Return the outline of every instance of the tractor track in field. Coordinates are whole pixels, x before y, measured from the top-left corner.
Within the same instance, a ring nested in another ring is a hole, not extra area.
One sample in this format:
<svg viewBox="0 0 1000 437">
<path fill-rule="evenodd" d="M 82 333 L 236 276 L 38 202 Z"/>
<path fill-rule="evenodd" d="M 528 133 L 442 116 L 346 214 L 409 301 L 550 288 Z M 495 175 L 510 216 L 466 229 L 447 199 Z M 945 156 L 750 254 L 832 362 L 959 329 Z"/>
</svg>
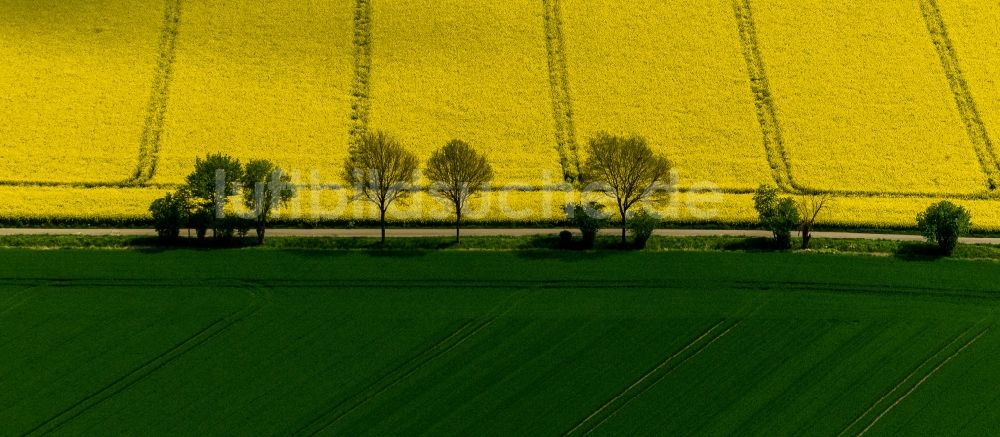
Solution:
<svg viewBox="0 0 1000 437">
<path fill-rule="evenodd" d="M 886 415 L 893 409 L 907 398 L 943 367 L 970 347 L 990 330 L 986 328 L 966 343 L 959 349 L 949 356 L 934 368 L 905 393 L 891 404 L 881 413 L 863 430 L 857 436 L 863 436 L 882 419 Z"/>
<path fill-rule="evenodd" d="M 29 295 L 32 291 L 45 286 L 50 285 L 50 282 L 44 282 L 29 286 L 14 293 L 2 302 L 0 302 L 0 317 L 5 315 L 24 304 L 33 296 Z"/>
<path fill-rule="evenodd" d="M 756 109 L 758 121 L 762 130 L 764 145 L 774 180 L 780 188 L 791 193 L 799 189 L 792 176 L 791 166 L 785 146 L 781 127 L 766 71 L 763 57 L 759 45 L 750 0 L 732 0 L 732 5 L 737 23 L 740 41 L 749 76 L 750 85 Z"/>
<path fill-rule="evenodd" d="M 429 289 L 452 288 L 460 289 L 479 288 L 510 288 L 528 290 L 544 290 L 571 287 L 581 289 L 644 289 L 713 290 L 721 288 L 750 291 L 763 291 L 782 290 L 786 291 L 910 297 L 947 298 L 960 298 L 993 301 L 1000 299 L 1000 294 L 960 288 L 944 288 L 909 286 L 894 286 L 890 289 L 880 285 L 812 283 L 806 282 L 769 282 L 709 280 L 699 284 L 676 285 L 656 281 L 640 280 L 605 280 L 590 278 L 583 280 L 556 280 L 552 279 L 522 280 L 431 279 L 427 280 L 405 280 L 337 278 L 312 280 L 296 279 L 270 279 L 257 281 L 272 287 L 279 287 L 287 289 L 301 289 L 331 288 L 352 289 L 369 288 L 375 286 L 386 289 Z M 69 280 L 53 279 L 45 285 L 55 287 L 66 287 L 74 286 L 111 288 L 169 288 L 186 287 L 243 288 L 226 279 L 214 280 L 199 279 L 190 281 L 126 279 L 107 278 L 103 279 Z"/>
<path fill-rule="evenodd" d="M 316 435 L 336 424 L 345 417 L 379 396 L 400 384 L 408 378 L 425 367 L 433 361 L 453 350 L 492 325 L 514 306 L 509 299 L 481 317 L 469 320 L 437 342 L 408 359 L 356 393 L 328 408 L 307 424 L 292 434 L 297 435 Z M 515 293 L 509 298 L 512 299 L 521 293 Z"/>
<path fill-rule="evenodd" d="M 942 346 L 929 356 L 889 390 L 839 433 L 839 437 L 847 434 L 880 406 L 889 400 L 894 398 L 893 402 L 887 406 L 863 429 L 856 435 L 861 436 L 868 432 L 871 428 L 900 403 L 908 397 L 948 363 L 971 346 L 991 329 L 987 326 L 956 350 L 941 360 L 935 360 L 937 358 L 974 332 L 978 324 L 974 324 Z M 918 375 L 922 373 L 933 361 L 938 363 L 926 373 L 904 393 L 898 396 L 893 396 Z"/>
<path fill-rule="evenodd" d="M 354 76 L 351 94 L 351 119 L 349 135 L 351 147 L 359 143 L 362 137 L 368 132 L 369 125 L 371 81 L 373 33 L 372 0 L 355 0 L 353 41 L 354 45 Z"/>
<path fill-rule="evenodd" d="M 952 42 L 942 15 L 938 6 L 937 0 L 919 0 L 922 15 L 946 76 L 960 116 L 965 124 L 966 130 L 973 145 L 982 169 L 987 178 L 990 192 L 1000 188 L 1000 163 L 985 124 L 982 119 L 980 112 L 961 67 L 957 52 Z"/>
<path fill-rule="evenodd" d="M 961 116 L 973 143 L 983 171 L 986 173 L 989 183 L 982 192 L 958 193 L 936 193 L 893 191 L 878 192 L 861 190 L 819 189 L 801 184 L 795 178 L 767 74 L 764 59 L 759 45 L 751 0 L 731 0 L 738 27 L 743 56 L 747 66 L 759 124 L 762 130 L 764 145 L 774 181 L 784 191 L 790 193 L 815 193 L 846 197 L 939 198 L 969 199 L 997 199 L 996 189 L 1000 187 L 1000 164 L 976 105 L 959 66 L 955 50 L 948 36 L 935 0 L 919 0 L 925 20 L 944 67 Z"/>
<path fill-rule="evenodd" d="M 140 382 L 158 370 L 212 339 L 227 331 L 231 327 L 258 312 L 269 300 L 270 293 L 257 285 L 247 282 L 243 288 L 249 293 L 251 300 L 247 306 L 215 320 L 175 345 L 61 411 L 23 434 L 23 436 L 48 434 L 58 430 L 71 421 L 96 406 Z"/>
<path fill-rule="evenodd" d="M 329 428 L 351 413 L 392 388 L 397 386 L 404 380 L 424 367 L 435 359 L 449 352 L 495 322 L 496 317 L 490 319 L 469 321 L 435 344 L 415 355 L 354 395 L 337 404 L 294 434 L 299 435 L 305 434 L 315 435 Z"/>
<path fill-rule="evenodd" d="M 608 420 L 613 417 L 633 400 L 640 396 L 668 376 L 676 369 L 695 357 L 743 323 L 743 319 L 733 321 L 722 319 L 702 334 L 662 361 L 656 366 L 642 375 L 630 385 L 600 406 L 563 435 L 574 435 L 581 431 L 584 435 L 588 435 L 601 426 Z M 602 415 L 607 410 L 601 419 L 592 425 L 588 426 L 591 422 Z M 698 348 L 691 353 L 679 358 L 692 348 Z M 654 378 L 647 384 L 643 385 L 649 378 Z M 622 402 L 612 408 L 618 401 Z M 732 323 L 726 325 L 727 320 Z"/>
<path fill-rule="evenodd" d="M 574 121 L 570 84 L 564 36 L 562 30 L 561 8 L 559 0 L 542 0 L 548 62 L 550 89 L 553 111 L 557 149 L 566 182 L 574 182 L 580 179 L 580 166 Z"/>
<path fill-rule="evenodd" d="M 827 194 L 842 198 L 881 199 L 922 199 L 977 200 L 1000 200 L 1000 191 L 990 191 L 984 187 L 983 191 L 961 193 L 957 192 L 886 191 L 880 192 L 860 190 L 819 189 L 797 185 L 790 193 L 808 193 Z M 177 183 L 144 183 L 138 187 L 134 181 L 112 182 L 57 182 L 38 180 L 17 181 L 13 180 L 0 180 L 0 187 L 82 189 L 159 189 L 168 190 L 180 188 L 184 185 Z M 551 192 L 562 193 L 567 192 L 566 185 L 545 185 L 541 186 L 525 186 L 503 187 L 487 191 L 500 193 L 509 192 Z M 337 183 L 315 185 L 311 184 L 294 184 L 299 190 L 337 190 L 350 188 Z M 755 188 L 737 188 L 729 187 L 714 190 L 719 193 L 733 195 L 745 195 L 754 194 Z M 692 187 L 671 187 L 671 193 L 689 193 L 704 194 L 705 190 Z M 423 186 L 408 190 L 412 192 L 428 191 L 430 187 Z"/>
<path fill-rule="evenodd" d="M 166 0 L 163 25 L 158 48 L 158 56 L 150 99 L 148 104 L 139 146 L 138 159 L 136 167 L 128 183 L 132 185 L 143 185 L 152 179 L 155 175 L 161 143 L 169 97 L 169 91 L 176 55 L 176 48 L 181 16 L 181 0 Z"/>
</svg>

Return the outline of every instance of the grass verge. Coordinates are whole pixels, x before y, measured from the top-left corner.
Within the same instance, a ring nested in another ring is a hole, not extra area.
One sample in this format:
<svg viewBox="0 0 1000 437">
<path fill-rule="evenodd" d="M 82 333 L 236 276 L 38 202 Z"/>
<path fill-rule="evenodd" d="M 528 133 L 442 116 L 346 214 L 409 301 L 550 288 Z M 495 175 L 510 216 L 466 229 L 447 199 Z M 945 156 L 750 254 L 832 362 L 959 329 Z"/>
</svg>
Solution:
<svg viewBox="0 0 1000 437">
<path fill-rule="evenodd" d="M 599 237 L 594 250 L 582 250 L 578 247 L 564 247 L 557 237 L 547 235 L 517 236 L 463 237 L 459 244 L 450 237 L 422 237 L 390 238 L 384 245 L 375 237 L 271 237 L 261 246 L 253 238 L 237 239 L 221 243 L 210 238 L 204 241 L 184 237 L 172 245 L 164 245 L 156 237 L 49 235 L 21 235 L 17 236 L 0 236 L 0 248 L 49 249 L 148 250 L 202 249 L 367 251 L 561 251 L 565 252 L 622 251 L 618 237 Z M 933 245 L 923 243 L 880 240 L 814 238 L 809 251 L 794 250 L 789 252 L 839 254 L 859 254 L 896 257 L 915 260 L 940 258 Z M 669 237 L 653 236 L 643 251 L 652 252 L 685 251 L 716 252 L 764 252 L 775 251 L 770 240 L 766 238 L 718 236 L 714 237 Z M 1000 260 L 1000 247 L 987 245 L 959 244 L 952 258 L 982 260 Z M 796 248 L 800 242 L 796 238 L 792 243 Z"/>
</svg>

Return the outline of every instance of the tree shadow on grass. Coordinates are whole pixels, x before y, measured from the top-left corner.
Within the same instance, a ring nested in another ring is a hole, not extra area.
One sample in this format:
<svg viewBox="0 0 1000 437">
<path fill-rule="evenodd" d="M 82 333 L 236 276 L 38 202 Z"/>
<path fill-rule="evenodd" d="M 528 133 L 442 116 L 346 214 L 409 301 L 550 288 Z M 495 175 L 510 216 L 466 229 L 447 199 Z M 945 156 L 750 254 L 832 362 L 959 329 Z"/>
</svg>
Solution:
<svg viewBox="0 0 1000 437">
<path fill-rule="evenodd" d="M 255 238 L 243 238 L 221 239 L 208 238 L 201 240 L 190 238 L 180 238 L 176 240 L 165 243 L 156 237 L 140 237 L 130 241 L 130 247 L 135 248 L 136 252 L 147 254 L 157 254 L 166 252 L 182 250 L 191 251 L 214 251 L 230 249 L 241 249 L 251 247 L 255 247 L 259 245 Z"/>
<path fill-rule="evenodd" d="M 607 251 L 601 250 L 579 251 L 557 250 L 542 250 L 520 250 L 515 253 L 517 257 L 530 260 L 552 260 L 572 262 L 581 261 L 607 259 L 607 258 L 628 253 L 623 251 Z"/>
<path fill-rule="evenodd" d="M 461 243 L 451 240 L 439 243 L 434 246 L 434 249 L 438 250 L 458 248 L 461 248 Z"/>
<path fill-rule="evenodd" d="M 724 243 L 721 248 L 726 251 L 768 252 L 785 251 L 790 249 L 779 248 L 773 239 L 764 237 L 755 237 L 753 238 L 747 238 Z"/>
<path fill-rule="evenodd" d="M 554 236 L 537 236 L 520 245 L 515 252 L 517 257 L 534 260 L 556 260 L 573 261 L 603 259 L 612 256 L 628 253 L 628 250 L 622 250 L 618 240 L 599 239 L 593 247 L 587 247 L 579 240 L 574 240 L 570 242 L 565 242 Z"/>
<path fill-rule="evenodd" d="M 427 250 L 411 249 L 399 249 L 377 248 L 361 252 L 370 257 L 377 258 L 394 258 L 398 259 L 407 258 L 415 258 L 427 256 Z"/>
<path fill-rule="evenodd" d="M 946 257 L 937 246 L 924 243 L 905 243 L 900 245 L 899 249 L 894 253 L 894 257 L 906 261 L 936 261 Z"/>
<path fill-rule="evenodd" d="M 345 257 L 351 253 L 351 251 L 341 250 L 311 249 L 309 248 L 292 248 L 288 249 L 264 250 L 257 252 L 259 253 L 266 253 L 271 252 L 275 254 L 275 256 L 291 256 L 312 259 L 328 259 Z"/>
</svg>

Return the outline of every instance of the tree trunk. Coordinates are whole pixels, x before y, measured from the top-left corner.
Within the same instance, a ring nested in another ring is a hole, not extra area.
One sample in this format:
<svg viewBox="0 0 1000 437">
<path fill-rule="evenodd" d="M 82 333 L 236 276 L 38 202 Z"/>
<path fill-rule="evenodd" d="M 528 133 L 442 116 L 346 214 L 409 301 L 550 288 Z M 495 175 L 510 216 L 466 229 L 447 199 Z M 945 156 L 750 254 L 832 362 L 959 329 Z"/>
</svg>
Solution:
<svg viewBox="0 0 1000 437">
<path fill-rule="evenodd" d="M 461 217 L 461 213 L 460 209 L 458 209 L 456 215 L 456 244 L 460 243 L 460 233 Z"/>
<path fill-rule="evenodd" d="M 266 227 L 264 223 L 260 222 L 257 226 L 256 230 L 258 242 L 258 244 L 263 244 L 265 237 L 265 233 Z"/>
<path fill-rule="evenodd" d="M 381 236 L 381 241 L 382 245 L 384 245 L 386 241 L 386 235 L 385 228 L 386 230 L 385 221 L 385 217 L 386 213 L 384 208 L 383 208 L 381 209 L 380 210 L 380 214 Z"/>
<path fill-rule="evenodd" d="M 808 224 L 803 224 L 801 231 L 802 233 L 802 244 L 801 249 L 805 250 L 809 248 L 810 241 L 811 237 L 811 226 Z"/>
<path fill-rule="evenodd" d="M 622 211 L 621 214 L 621 220 L 622 218 L 621 227 L 622 225 L 621 234 L 621 245 L 624 247 L 627 243 L 626 232 L 627 228 L 626 217 L 626 212 Z"/>
</svg>

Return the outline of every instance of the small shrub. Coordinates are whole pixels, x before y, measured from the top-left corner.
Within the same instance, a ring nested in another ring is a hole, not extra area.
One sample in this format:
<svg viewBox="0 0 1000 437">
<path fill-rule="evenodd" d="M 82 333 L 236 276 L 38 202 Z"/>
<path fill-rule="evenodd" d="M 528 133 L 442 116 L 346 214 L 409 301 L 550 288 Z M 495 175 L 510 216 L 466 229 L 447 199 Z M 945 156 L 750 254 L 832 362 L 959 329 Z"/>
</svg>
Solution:
<svg viewBox="0 0 1000 437">
<path fill-rule="evenodd" d="M 254 220 L 232 215 L 227 215 L 222 218 L 218 218 L 214 221 L 213 236 L 224 243 L 229 243 L 236 237 L 245 238 L 253 228 L 255 224 Z"/>
<path fill-rule="evenodd" d="M 659 226 L 661 219 L 657 216 L 648 212 L 647 210 L 642 209 L 633 215 L 627 227 L 633 235 L 635 248 L 640 249 L 644 249 L 649 239 L 652 235 L 655 229 Z"/>
<path fill-rule="evenodd" d="M 590 249 L 594 247 L 597 235 L 600 229 L 606 226 L 608 222 L 608 216 L 602 212 L 605 206 L 594 202 L 590 202 L 585 204 L 578 204 L 573 206 L 570 221 L 580 229 L 582 234 L 582 245 L 584 249 Z"/>
<path fill-rule="evenodd" d="M 559 233 L 559 247 L 565 249 L 571 248 L 573 244 L 573 235 L 571 231 L 567 230 L 564 230 Z"/>
<path fill-rule="evenodd" d="M 971 227 L 971 215 L 966 209 L 947 201 L 942 201 L 931 206 L 917 216 L 917 223 L 923 234 L 931 243 L 936 243 L 942 254 L 951 255 L 956 247 L 961 236 L 969 231 Z"/>
</svg>

